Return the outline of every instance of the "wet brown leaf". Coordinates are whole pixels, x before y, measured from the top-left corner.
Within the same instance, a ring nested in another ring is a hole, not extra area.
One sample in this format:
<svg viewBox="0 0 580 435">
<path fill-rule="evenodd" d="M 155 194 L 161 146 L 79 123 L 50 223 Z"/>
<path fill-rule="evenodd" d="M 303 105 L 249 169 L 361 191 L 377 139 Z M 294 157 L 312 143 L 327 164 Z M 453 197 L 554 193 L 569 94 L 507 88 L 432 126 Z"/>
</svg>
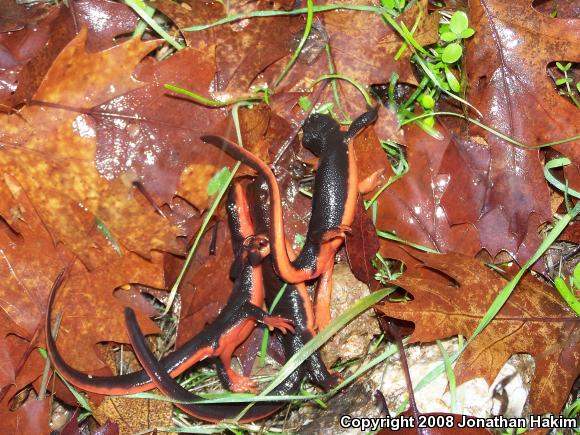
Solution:
<svg viewBox="0 0 580 435">
<path fill-rule="evenodd" d="M 576 43 L 580 28 L 580 21 L 572 19 L 553 19 L 533 9 L 531 2 L 524 0 L 509 2 L 494 0 L 469 1 L 470 22 L 476 33 L 466 46 L 466 70 L 469 78 L 468 99 L 484 114 L 483 121 L 506 135 L 528 145 L 534 145 L 578 135 L 578 112 L 568 100 L 559 96 L 546 73 L 547 64 L 553 61 L 580 61 L 580 55 Z M 542 167 L 537 151 L 520 149 L 486 132 L 480 132 L 490 146 L 490 166 L 486 182 L 489 187 L 483 207 L 475 203 L 470 205 L 482 220 L 503 221 L 503 225 L 493 230 L 510 234 L 516 242 L 504 247 L 513 252 L 522 244 L 528 231 L 551 219 L 547 186 L 538 186 L 538 180 L 543 180 Z M 555 147 L 577 164 L 580 164 L 580 152 L 577 141 Z M 482 242 L 487 243 L 491 234 L 482 234 Z M 494 246 L 492 256 L 497 252 Z M 483 222 L 483 226 L 492 227 Z"/>
<path fill-rule="evenodd" d="M 498 197 L 503 201 L 502 185 L 493 184 L 494 146 L 477 137 L 465 139 L 453 134 L 445 152 L 439 170 L 440 176 L 448 177 L 448 183 L 440 201 L 451 226 L 470 226 L 475 229 L 481 241 L 481 247 L 486 249 L 493 258 L 503 250 L 522 265 L 539 247 L 540 239 L 538 229 L 542 222 L 542 216 L 548 216 L 535 207 L 523 191 L 507 205 L 499 206 Z M 543 175 L 536 174 L 535 176 L 521 174 L 508 165 L 502 171 L 504 177 L 524 177 L 525 189 L 532 194 L 543 208 L 549 208 L 549 203 L 545 203 L 546 185 Z M 518 156 L 517 161 L 525 165 L 540 164 L 539 157 L 535 151 L 512 150 Z M 526 218 L 523 223 L 526 227 L 518 229 L 510 227 L 510 215 L 514 213 L 519 213 Z M 465 253 L 474 253 L 472 250 Z"/>
<path fill-rule="evenodd" d="M 483 377 L 490 384 L 504 363 L 513 353 L 530 353 L 535 358 L 536 371 L 531 390 L 531 405 L 534 413 L 543 414 L 549 412 L 558 414 L 566 400 L 572 384 L 580 372 L 580 320 L 570 309 L 556 291 L 527 274 L 494 319 L 465 351 L 454 368 L 459 384 L 475 377 Z M 448 283 L 423 278 L 412 272 L 406 273 L 394 283 L 410 292 L 415 299 L 405 303 L 381 303 L 376 308 L 385 315 L 414 322 L 415 330 L 411 336 L 411 342 L 427 342 L 460 334 L 469 337 L 499 292 L 508 283 L 505 279 L 476 260 L 457 254 L 417 254 L 424 267 L 437 270 L 449 277 Z"/>
<path fill-rule="evenodd" d="M 51 398 L 47 397 L 41 401 L 31 397 L 24 404 L 14 411 L 10 411 L 7 407 L 0 407 L 0 418 L 2 422 L 2 433 L 8 435 L 33 434 L 43 435 L 51 432 L 49 425 L 49 413 L 51 402 Z"/>
<path fill-rule="evenodd" d="M 83 271 L 72 273 L 58 293 L 53 311 L 55 315 L 62 310 L 63 316 L 57 342 L 59 349 L 69 363 L 79 370 L 88 371 L 97 370 L 105 366 L 94 351 L 96 343 L 108 341 L 120 343 L 129 343 L 123 312 L 124 306 L 113 294 L 115 289 L 129 283 L 139 283 L 147 286 L 159 288 L 163 286 L 162 265 L 152 263 L 132 253 L 128 253 L 109 263 L 88 273 Z M 145 335 L 158 331 L 157 326 L 145 316 L 139 315 Z"/>
<path fill-rule="evenodd" d="M 205 52 L 208 59 L 215 61 L 215 49 L 216 37 L 215 32 L 219 32 L 219 29 L 208 29 L 204 31 L 196 32 L 189 32 L 181 30 L 194 25 L 199 25 L 213 22 L 224 16 L 223 5 L 216 2 L 207 3 L 203 1 L 191 0 L 186 0 L 182 2 L 176 2 L 169 0 L 156 0 L 154 4 L 156 8 L 170 18 L 180 30 L 188 46 Z"/>
<path fill-rule="evenodd" d="M 376 271 L 372 264 L 372 260 L 379 249 L 380 244 L 376 233 L 376 229 L 370 216 L 365 212 L 363 198 L 359 195 L 355 217 L 352 226 L 352 232 L 346 239 L 345 244 L 349 265 L 355 277 L 369 286 L 371 289 L 376 287 L 378 283 L 374 278 Z"/>
<path fill-rule="evenodd" d="M 97 139 L 98 145 L 95 164 L 99 172 L 109 178 L 115 178 L 126 172 L 129 166 L 147 191 L 158 204 L 169 203 L 176 192 L 200 210 L 206 208 L 208 201 L 206 187 L 213 175 L 224 166 L 232 164 L 232 160 L 217 149 L 202 142 L 198 137 L 210 130 L 228 114 L 222 109 L 204 107 L 165 89 L 164 84 L 169 83 L 207 96 L 215 71 L 215 65 L 206 59 L 204 53 L 188 47 L 175 54 L 165 61 L 156 63 L 152 61 L 144 63 L 136 75 L 145 86 L 127 93 L 123 93 L 94 110 L 93 114 L 97 120 Z M 196 189 L 186 187 L 195 183 Z"/>
<path fill-rule="evenodd" d="M 0 13 L 4 13 L 15 7 L 19 10 L 14 16 L 22 19 L 21 28 L 15 29 L 7 33 L 0 32 L 0 111 L 5 112 L 30 98 L 36 91 L 43 77 L 58 54 L 75 35 L 73 19 L 68 8 L 63 5 L 54 7 L 42 6 L 36 6 L 30 9 L 23 6 L 17 6 L 13 0 L 7 0 L 5 6 L 0 6 Z M 0 17 L 0 28 L 12 21 Z"/>
<path fill-rule="evenodd" d="M 102 426 L 112 422 L 118 426 L 118 432 L 114 432 L 114 428 L 107 429 L 107 432 L 101 432 L 107 434 L 112 434 L 117 433 L 121 435 L 128 435 L 158 428 L 171 426 L 171 419 L 173 411 L 173 406 L 171 402 L 145 399 L 130 399 L 122 397 L 107 397 L 99 407 L 94 411 L 93 416 Z M 157 390 L 153 390 L 158 394 Z"/>
<path fill-rule="evenodd" d="M 549 17 L 551 13 L 556 12 L 558 18 L 577 18 L 580 14 L 580 4 L 574 0 L 543 0 L 539 1 L 537 0 L 533 2 L 533 7 L 545 15 Z"/>
<path fill-rule="evenodd" d="M 278 17 L 274 18 L 261 18 L 259 23 L 252 21 L 246 26 L 239 23 L 227 28 L 220 29 L 216 50 L 216 59 L 217 73 L 216 82 L 218 90 L 233 93 L 245 91 L 258 76 L 262 72 L 268 67 L 281 59 L 287 62 L 287 57 L 292 53 L 291 44 L 292 36 L 297 32 L 303 32 L 304 20 L 299 17 Z M 264 1 L 257 1 L 256 5 L 257 9 L 269 9 Z M 276 34 L 276 38 L 271 37 Z"/>
<path fill-rule="evenodd" d="M 51 67 L 34 97 L 38 101 L 74 109 L 72 110 L 34 106 L 25 107 L 17 114 L 0 116 L 0 131 L 6 144 L 0 153 L 0 162 L 5 172 L 15 178 L 31 199 L 36 209 L 55 240 L 64 242 L 90 266 L 91 236 L 97 216 L 112 234 L 118 244 L 147 256 L 154 249 L 182 252 L 182 247 L 177 238 L 179 231 L 158 215 L 149 204 L 144 204 L 135 198 L 133 186 L 120 178 L 108 181 L 99 174 L 94 163 L 96 145 L 94 135 L 94 124 L 89 116 L 77 113 L 143 85 L 131 78 L 131 73 L 141 58 L 155 47 L 155 43 L 144 43 L 135 39 L 103 52 L 91 54 L 85 51 L 86 31 L 83 31 L 63 50 Z"/>
<path fill-rule="evenodd" d="M 393 232 L 399 238 L 442 252 L 450 251 L 473 255 L 480 250 L 479 238 L 476 228 L 471 224 L 450 226 L 446 215 L 448 208 L 442 208 L 441 199 L 446 190 L 450 178 L 455 177 L 454 172 L 450 175 L 445 173 L 441 174 L 440 167 L 444 161 L 444 154 L 449 144 L 450 138 L 444 128 L 437 127 L 444 135 L 442 140 L 434 139 L 415 126 L 405 127 L 405 136 L 408 144 L 407 153 L 407 160 L 409 164 L 409 172 L 385 190 L 379 198 L 376 226 L 379 230 Z M 408 255 L 408 248 L 401 249 L 401 244 L 381 239 L 381 254 L 387 258 L 394 258 L 404 261 L 408 267 L 415 263 L 414 258 Z M 456 199 L 452 207 L 458 207 L 461 199 Z M 461 167 L 454 167 L 454 171 L 460 172 L 465 170 Z M 392 171 L 386 175 L 392 175 Z"/>
<path fill-rule="evenodd" d="M 137 15 L 126 5 L 108 0 L 75 0 L 71 9 L 77 20 L 78 30 L 84 26 L 88 29 L 87 47 L 88 51 L 92 52 L 101 51 L 112 47 L 116 45 L 115 38 L 124 35 L 129 35 L 133 32 L 138 21 Z"/>
<path fill-rule="evenodd" d="M 400 81 L 416 84 L 409 60 L 409 51 L 398 61 L 394 61 L 394 56 L 401 46 L 401 40 L 390 26 L 386 25 L 380 16 L 372 13 L 347 10 L 339 10 L 316 15 L 312 33 L 318 35 L 317 49 L 309 49 L 308 59 L 300 59 L 281 83 L 278 91 L 287 92 L 301 92 L 309 89 L 315 79 L 329 73 L 329 59 L 324 47 L 324 42 L 328 41 L 335 71 L 356 80 L 364 86 L 387 83 L 393 72 L 397 72 Z M 358 90 L 346 82 L 339 80 L 337 84 L 342 105 L 345 113 L 337 107 L 333 110 L 341 116 L 347 115 L 352 119 L 367 110 L 366 103 Z M 277 78 L 288 60 L 284 59 L 267 69 L 264 75 L 264 81 L 271 83 Z M 320 103 L 335 101 L 329 85 L 320 98 Z M 353 2 L 356 4 L 369 4 L 365 0 Z"/>
<path fill-rule="evenodd" d="M 23 4 L 19 4 L 11 0 L 0 0 L 0 33 L 15 32 L 24 29 L 27 24 L 40 20 L 48 13 L 50 13 L 51 7 L 47 4 L 36 5 L 29 7 Z"/>
</svg>

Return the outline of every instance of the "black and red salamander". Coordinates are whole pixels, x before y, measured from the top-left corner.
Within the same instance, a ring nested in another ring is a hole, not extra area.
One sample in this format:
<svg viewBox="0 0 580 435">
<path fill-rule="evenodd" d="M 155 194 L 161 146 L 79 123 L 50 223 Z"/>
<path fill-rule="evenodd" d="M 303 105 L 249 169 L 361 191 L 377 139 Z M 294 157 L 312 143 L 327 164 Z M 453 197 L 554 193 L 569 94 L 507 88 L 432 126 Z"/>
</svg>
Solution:
<svg viewBox="0 0 580 435">
<path fill-rule="evenodd" d="M 250 380 L 237 374 L 231 367 L 231 357 L 233 352 L 251 333 L 257 322 L 263 323 L 272 328 L 277 328 L 284 332 L 293 330 L 292 322 L 276 316 L 272 316 L 263 310 L 264 300 L 264 288 L 260 262 L 269 252 L 268 242 L 254 237 L 247 203 L 239 188 L 233 188 L 228 201 L 229 220 L 235 246 L 241 244 L 241 249 L 238 255 L 243 257 L 239 274 L 228 302 L 212 324 L 190 340 L 180 348 L 161 360 L 163 371 L 175 377 L 197 362 L 209 357 L 219 357 L 229 381 L 227 387 L 235 391 L 253 391 L 256 385 Z M 118 376 L 92 376 L 78 371 L 66 363 L 58 351 L 56 343 L 51 334 L 47 334 L 47 345 L 48 353 L 53 365 L 67 381 L 87 391 L 110 395 L 130 394 L 154 388 L 151 378 L 145 370 Z M 50 320 L 52 313 L 52 306 L 60 283 L 55 283 L 49 299 L 46 322 L 47 331 L 51 330 Z M 202 407 L 198 417 L 204 419 L 204 412 L 208 412 L 209 407 Z M 210 414 L 210 421 L 214 421 Z M 216 413 L 219 409 L 210 412 Z"/>
<path fill-rule="evenodd" d="M 288 284 L 273 311 L 278 316 L 293 319 L 295 329 L 294 334 L 277 335 L 281 342 L 286 360 L 296 353 L 316 335 L 315 328 L 315 318 L 312 304 L 305 283 Z M 248 201 L 255 230 L 259 234 L 268 234 L 270 225 L 270 213 L 268 189 L 263 177 L 259 176 L 247 186 Z M 341 376 L 336 373 L 331 373 L 322 360 L 320 352 L 317 350 L 302 364 L 305 374 L 309 376 L 310 380 L 324 389 L 328 390 L 338 384 Z M 271 257 L 267 256 L 262 262 L 262 266 L 267 305 L 271 307 L 284 283 L 274 271 Z M 288 250 L 290 255 L 294 254 L 290 246 Z"/>
<path fill-rule="evenodd" d="M 165 394 L 176 401 L 176 406 L 191 415 L 208 420 L 208 412 L 215 412 L 213 421 L 218 421 L 226 417 L 224 413 L 225 405 L 220 405 L 222 410 L 212 411 L 212 405 L 205 406 L 203 418 L 199 413 L 200 405 L 190 403 L 201 398 L 186 390 L 167 374 L 162 365 L 155 357 L 149 347 L 137 323 L 133 310 L 127 308 L 125 312 L 127 326 L 133 348 L 141 364 L 150 375 L 157 387 Z M 312 306 L 304 282 L 293 285 L 288 285 L 273 313 L 284 318 L 292 318 L 294 323 L 294 334 L 283 334 L 281 338 L 285 356 L 288 359 L 302 348 L 314 335 L 314 326 Z M 288 395 L 296 392 L 305 376 L 309 376 L 312 381 L 327 390 L 336 385 L 341 377 L 329 372 L 317 351 L 311 355 L 308 359 L 277 387 L 272 391 L 271 395 Z M 263 180 L 259 178 L 249 188 L 253 201 L 251 205 L 253 226 L 257 233 L 264 233 L 268 231 L 269 213 L 268 198 L 263 191 L 253 188 Z M 270 305 L 283 284 L 273 269 L 269 255 L 262 262 L 266 299 Z M 255 420 L 266 417 L 279 409 L 283 405 L 279 403 L 260 403 L 253 406 L 241 421 Z M 229 374 L 219 364 L 218 373 L 222 382 L 227 385 L 229 381 Z M 230 404 L 229 412 L 240 411 L 245 408 L 245 404 Z M 243 195 L 240 184 L 235 184 L 232 189 L 237 195 Z M 234 248 L 242 244 L 243 240 L 233 235 Z M 234 276 L 238 273 L 236 262 L 231 268 Z M 248 204 L 244 200 L 238 202 Z"/>
<path fill-rule="evenodd" d="M 305 243 L 298 257 L 292 261 L 288 255 L 284 232 L 283 209 L 280 191 L 273 173 L 265 163 L 248 151 L 224 138 L 213 135 L 205 135 L 200 138 L 204 141 L 218 146 L 230 155 L 259 172 L 267 182 L 271 199 L 269 236 L 271 253 L 276 273 L 286 282 L 295 284 L 319 278 L 315 303 L 316 323 L 319 330 L 330 322 L 330 310 L 331 282 L 335 256 L 352 224 L 355 214 L 359 184 L 355 155 L 352 140 L 359 132 L 376 119 L 378 110 L 375 108 L 358 117 L 351 125 L 347 132 L 342 132 L 337 122 L 328 115 L 316 114 L 310 116 L 304 124 L 303 145 L 319 158 L 315 180 L 311 214 Z"/>
</svg>

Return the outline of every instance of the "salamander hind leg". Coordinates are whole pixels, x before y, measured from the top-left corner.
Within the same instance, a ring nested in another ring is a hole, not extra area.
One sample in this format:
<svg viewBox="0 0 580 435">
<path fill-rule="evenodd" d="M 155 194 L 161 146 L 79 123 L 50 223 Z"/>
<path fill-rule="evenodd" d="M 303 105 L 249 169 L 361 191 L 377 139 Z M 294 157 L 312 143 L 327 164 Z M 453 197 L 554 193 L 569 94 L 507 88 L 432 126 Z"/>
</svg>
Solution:
<svg viewBox="0 0 580 435">
<path fill-rule="evenodd" d="M 315 329 L 319 331 L 325 328 L 331 322 L 331 313 L 330 313 L 332 289 L 332 277 L 334 266 L 334 262 L 332 261 L 321 275 L 316 286 L 315 309 Z"/>
<path fill-rule="evenodd" d="M 366 194 L 371 192 L 378 188 L 381 183 L 381 178 L 385 171 L 384 169 L 379 169 L 358 183 L 358 190 L 360 194 Z"/>
<path fill-rule="evenodd" d="M 237 346 L 227 346 L 219 356 L 222 365 L 218 367 L 220 380 L 227 383 L 226 387 L 232 392 L 245 393 L 257 393 L 258 391 L 257 384 L 248 377 L 243 376 L 234 371 L 231 365 L 231 361 L 232 355 Z"/>
<path fill-rule="evenodd" d="M 323 362 L 319 352 L 315 352 L 306 362 L 309 376 L 314 383 L 318 385 L 326 391 L 338 385 L 343 379 L 341 374 L 328 369 Z"/>
</svg>

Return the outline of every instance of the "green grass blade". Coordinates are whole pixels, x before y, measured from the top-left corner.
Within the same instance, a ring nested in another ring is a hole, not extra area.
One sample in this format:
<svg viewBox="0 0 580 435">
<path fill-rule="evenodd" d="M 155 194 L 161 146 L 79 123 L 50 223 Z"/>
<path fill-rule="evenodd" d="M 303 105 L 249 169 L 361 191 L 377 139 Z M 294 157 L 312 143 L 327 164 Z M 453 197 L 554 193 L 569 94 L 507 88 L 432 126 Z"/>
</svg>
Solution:
<svg viewBox="0 0 580 435">
<path fill-rule="evenodd" d="M 247 13 L 243 13 L 225 17 L 212 23 L 187 27 L 181 30 L 192 32 L 199 31 L 245 19 L 252 18 L 286 16 L 300 15 L 308 12 L 308 8 L 299 8 L 288 11 L 276 10 L 265 10 L 255 11 Z M 315 5 L 312 9 L 314 13 L 325 12 L 335 10 L 350 10 L 375 13 L 381 15 L 387 11 L 385 8 L 366 5 L 342 4 L 328 4 L 326 5 Z"/>
<path fill-rule="evenodd" d="M 147 23 L 140 19 L 135 29 L 132 36 L 134 38 L 141 38 L 147 28 Z M 155 8 L 145 4 L 142 0 L 136 0 L 137 4 L 141 7 L 148 16 L 152 17 L 155 13 L 156 9 Z"/>
<path fill-rule="evenodd" d="M 313 0 L 307 0 L 307 18 L 306 23 L 302 37 L 299 43 L 290 60 L 274 83 L 274 88 L 276 88 L 286 76 L 295 63 L 299 56 L 307 40 L 311 30 L 313 21 Z"/>
<path fill-rule="evenodd" d="M 83 409 L 87 411 L 92 414 L 92 410 L 89 403 L 86 398 L 67 381 L 57 370 L 53 368 L 54 371 L 61 380 L 66 386 L 73 395 Z M 42 357 L 46 359 L 49 358 L 46 349 L 42 348 L 37 348 Z"/>
<path fill-rule="evenodd" d="M 545 164 L 544 169 L 544 175 L 547 181 L 558 189 L 564 192 L 568 195 L 580 199 L 580 192 L 570 188 L 555 177 L 550 171 L 551 169 L 563 167 L 571 164 L 570 159 L 566 158 L 557 158 L 551 160 Z"/>
<path fill-rule="evenodd" d="M 395 241 L 425 252 L 436 254 L 440 253 L 439 252 L 431 248 L 411 242 L 400 238 L 393 234 L 392 233 L 380 230 L 377 230 L 377 235 L 382 238 L 389 240 Z"/>
<path fill-rule="evenodd" d="M 382 353 L 366 363 L 361 366 L 355 372 L 345 379 L 337 386 L 332 389 L 330 393 L 334 394 L 357 379 L 360 376 L 367 371 L 371 369 L 393 355 L 397 354 L 398 350 L 397 346 L 394 344 L 389 344 L 386 348 Z M 404 340 L 405 343 L 408 340 Z"/>
<path fill-rule="evenodd" d="M 183 49 L 185 47 L 180 44 L 170 35 L 150 16 L 148 14 L 146 10 L 142 8 L 136 0 L 125 0 L 125 4 L 127 4 L 133 11 L 139 15 L 141 19 L 147 23 L 156 33 L 160 35 L 163 39 L 177 50 Z"/>
<path fill-rule="evenodd" d="M 580 302 L 573 293 L 568 287 L 565 282 L 561 277 L 556 277 L 555 282 L 555 286 L 558 291 L 562 297 L 566 302 L 574 311 L 576 315 L 580 316 Z"/>
<path fill-rule="evenodd" d="M 549 233 L 538 249 L 513 278 L 502 290 L 496 298 L 474 331 L 471 337 L 467 341 L 466 346 L 474 340 L 487 326 L 497 314 L 503 306 L 511 294 L 522 277 L 555 241 L 565 228 L 576 216 L 580 211 L 580 201 L 569 213 L 565 214 Z"/>
<path fill-rule="evenodd" d="M 289 359 L 269 385 L 263 390 L 260 396 L 268 395 L 272 391 L 279 385 L 315 351 L 330 339 L 334 334 L 359 315 L 393 292 L 394 288 L 385 288 L 372 293 L 362 298 L 355 304 L 344 312 L 329 324 L 325 329 L 321 331 L 298 352 Z M 252 405 L 250 405 L 238 415 L 237 419 L 242 418 Z"/>
<path fill-rule="evenodd" d="M 372 197 L 371 199 L 365 202 L 365 210 L 368 210 L 376 201 L 381 194 L 391 185 L 399 179 L 408 172 L 408 166 L 405 171 L 403 173 L 391 176 L 386 183 L 381 186 Z"/>
<path fill-rule="evenodd" d="M 337 85 L 336 80 L 331 80 L 331 85 L 334 99 L 336 105 L 338 109 L 342 114 L 343 120 L 350 122 L 351 121 L 343 105 L 339 94 Z M 329 74 L 336 74 L 336 70 L 333 59 L 331 50 L 329 42 L 325 46 L 325 50 L 328 60 L 328 68 Z"/>
<path fill-rule="evenodd" d="M 306 401 L 323 398 L 327 394 L 297 395 L 289 395 L 259 396 L 251 394 L 239 393 L 235 393 L 225 394 L 221 397 L 207 397 L 200 395 L 200 399 L 186 401 L 176 400 L 166 396 L 153 393 L 143 392 L 122 396 L 130 399 L 149 399 L 175 403 L 204 405 L 238 403 L 257 402 L 275 402 L 298 401 Z"/>
<path fill-rule="evenodd" d="M 371 107 L 373 106 L 372 100 L 370 96 L 363 86 L 355 80 L 350 77 L 339 74 L 327 74 L 319 77 L 313 82 L 312 87 L 316 84 L 323 80 L 336 79 L 343 80 L 348 82 L 354 86 L 363 96 L 368 106 Z"/>
<path fill-rule="evenodd" d="M 211 107 L 223 107 L 245 102 L 249 103 L 253 101 L 259 101 L 263 99 L 261 97 L 251 96 L 224 101 L 214 100 L 208 98 L 189 90 L 170 84 L 165 84 L 164 87 L 169 90 L 179 93 L 188 97 L 200 104 Z"/>
<path fill-rule="evenodd" d="M 535 149 L 554 146 L 580 139 L 580 135 L 570 137 L 554 141 L 536 145 L 526 145 L 482 123 L 475 119 L 471 118 L 459 113 L 441 111 L 443 112 L 434 112 L 427 114 L 422 114 L 405 120 L 401 122 L 401 126 L 405 125 L 430 116 L 451 116 L 461 118 L 476 125 L 502 139 L 518 147 L 529 149 Z"/>
<path fill-rule="evenodd" d="M 120 256 L 123 256 L 119 246 L 116 241 L 114 237 L 108 228 L 102 220 L 95 216 L 95 225 L 97 229 L 98 229 L 111 245 L 116 253 Z"/>
<path fill-rule="evenodd" d="M 263 333 L 260 351 L 260 355 L 259 366 L 263 368 L 265 364 L 265 360 L 270 332 L 266 327 Z M 288 284 L 284 283 L 282 287 L 281 287 L 272 303 L 271 307 L 269 307 L 269 313 L 271 314 L 279 302 L 283 295 L 286 290 Z"/>
<path fill-rule="evenodd" d="M 448 354 L 447 353 L 440 340 L 436 340 L 437 345 L 442 355 L 445 370 L 448 380 L 449 384 L 450 398 L 450 408 L 452 413 L 457 413 L 457 390 L 456 379 L 454 371 Z"/>
</svg>

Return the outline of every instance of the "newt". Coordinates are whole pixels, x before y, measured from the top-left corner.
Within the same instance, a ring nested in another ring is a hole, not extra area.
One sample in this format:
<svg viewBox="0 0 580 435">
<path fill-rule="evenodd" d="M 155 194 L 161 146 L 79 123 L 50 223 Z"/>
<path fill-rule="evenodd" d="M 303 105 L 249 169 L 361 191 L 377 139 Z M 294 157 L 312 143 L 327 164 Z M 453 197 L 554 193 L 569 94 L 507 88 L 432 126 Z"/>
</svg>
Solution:
<svg viewBox="0 0 580 435">
<path fill-rule="evenodd" d="M 318 279 L 315 303 L 316 328 L 321 329 L 330 322 L 330 303 L 332 284 L 332 275 L 336 253 L 343 243 L 354 219 L 359 188 L 359 182 L 354 148 L 352 142 L 355 136 L 376 119 L 378 110 L 374 108 L 356 118 L 346 132 L 341 131 L 338 123 L 328 115 L 314 114 L 307 119 L 303 128 L 303 145 L 319 158 L 315 179 L 311 215 L 305 242 L 300 254 L 292 261 L 287 250 L 284 229 L 283 207 L 280 191 L 274 175 L 268 165 L 248 151 L 225 138 L 214 135 L 205 135 L 200 138 L 204 141 L 222 148 L 226 153 L 254 169 L 263 176 L 268 186 L 271 204 L 270 211 L 270 228 L 268 234 L 272 259 L 276 273 L 287 283 L 296 284 Z M 367 179 L 360 182 L 360 188 L 368 184 Z"/>
<path fill-rule="evenodd" d="M 261 266 L 259 264 L 265 256 L 269 254 L 269 245 L 267 241 L 253 236 L 248 207 L 240 188 L 233 188 L 228 201 L 229 220 L 234 246 L 238 248 L 238 257 L 242 258 L 238 277 L 235 281 L 232 293 L 226 305 L 218 315 L 214 322 L 178 349 L 161 360 L 162 371 L 172 377 L 177 376 L 196 363 L 206 358 L 215 357 L 220 359 L 229 381 L 227 387 L 234 391 L 254 391 L 256 387 L 254 382 L 236 373 L 231 367 L 231 357 L 233 352 L 251 333 L 257 322 L 279 329 L 283 332 L 293 331 L 292 321 L 268 314 L 263 310 L 264 300 L 264 291 Z M 62 276 L 55 281 L 49 298 L 46 321 L 47 345 L 48 354 L 55 369 L 70 383 L 87 391 L 108 395 L 121 395 L 141 392 L 155 387 L 149 374 L 144 370 L 118 376 L 92 376 L 76 370 L 67 363 L 58 351 L 55 340 L 49 332 L 51 328 L 52 307 L 58 289 L 62 282 Z"/>
<path fill-rule="evenodd" d="M 156 359 L 139 327 L 133 310 L 128 307 L 125 311 L 126 322 L 132 345 L 138 359 L 157 387 L 166 395 L 176 401 L 175 405 L 190 415 L 200 419 L 215 422 L 235 416 L 245 408 L 248 403 L 236 403 L 220 405 L 211 404 L 205 405 L 191 403 L 203 398 L 185 389 L 166 372 L 161 362 Z M 293 332 L 298 332 L 298 342 L 292 338 L 295 334 L 283 334 L 285 356 L 289 358 L 304 345 L 304 340 L 309 340 L 312 336 L 305 332 L 309 324 L 313 323 L 305 320 L 308 309 L 295 305 L 304 301 L 290 291 L 287 297 L 283 297 L 278 306 L 277 314 L 279 318 L 293 319 Z M 327 389 L 336 384 L 337 378 L 329 373 L 317 354 L 294 371 L 285 381 L 272 391 L 271 395 L 287 395 L 295 393 L 306 375 Z M 264 402 L 253 405 L 240 421 L 245 422 L 265 418 L 285 406 L 284 402 Z M 235 250 L 246 242 L 250 228 L 249 219 L 240 222 L 247 230 L 234 231 L 236 222 L 229 222 L 232 229 L 232 242 Z M 222 358 L 217 365 L 218 377 L 226 387 L 232 384 L 231 371 L 227 370 L 227 365 Z M 238 199 L 236 204 L 243 204 L 244 212 L 239 214 L 244 216 L 249 212 L 242 186 L 238 183 L 230 189 Z M 234 278 L 243 272 L 243 264 L 236 260 L 232 266 L 230 273 Z M 281 283 L 269 265 L 270 273 L 276 280 L 275 285 L 278 290 Z M 256 235 L 260 247 L 268 243 L 267 241 Z M 254 261 L 262 263 L 261 269 L 264 270 L 264 263 L 269 257 L 263 260 L 261 256 Z M 229 203 L 228 209 L 233 216 Z M 274 297 L 270 290 L 269 297 Z M 306 293 L 306 301 L 310 302 Z M 237 259 L 241 258 L 238 254 Z"/>
<path fill-rule="evenodd" d="M 288 284 L 272 312 L 282 317 L 292 319 L 294 324 L 294 334 L 277 335 L 281 342 L 287 360 L 298 351 L 316 335 L 315 328 L 315 317 L 312 303 L 304 282 L 295 284 Z M 268 234 L 270 216 L 268 190 L 263 178 L 259 175 L 247 188 L 248 200 L 255 229 L 258 234 Z M 338 373 L 331 373 L 322 360 L 320 352 L 318 349 L 303 363 L 303 367 L 312 382 L 327 390 L 337 385 L 341 378 Z M 269 256 L 263 260 L 262 265 L 267 306 L 271 307 L 284 283 L 274 271 L 271 257 Z M 290 256 L 295 255 L 289 246 L 288 251 Z"/>
<path fill-rule="evenodd" d="M 240 413 L 247 404 L 229 404 L 230 409 L 226 410 L 226 404 L 215 410 L 213 404 L 203 405 L 191 403 L 202 398 L 186 390 L 167 374 L 150 349 L 137 323 L 133 310 L 127 308 L 125 312 L 127 327 L 129 332 L 132 346 L 141 364 L 150 375 L 157 387 L 170 398 L 176 401 L 175 405 L 187 413 L 197 418 L 216 422 L 228 417 L 235 412 Z M 284 334 L 280 337 L 284 350 L 285 358 L 289 358 L 301 349 L 314 335 L 314 316 L 311 302 L 304 283 L 288 285 L 274 310 L 275 314 L 283 318 L 292 319 L 294 328 L 293 334 Z M 336 385 L 340 379 L 340 375 L 330 373 L 324 364 L 317 350 L 280 385 L 272 391 L 271 395 L 290 395 L 296 392 L 305 376 L 309 376 L 311 380 L 326 390 Z M 267 195 L 258 189 L 262 179 L 258 178 L 248 189 L 252 200 L 250 205 L 253 227 L 259 235 L 266 233 L 269 225 L 269 208 Z M 270 257 L 266 256 L 261 262 L 264 279 L 264 284 L 268 305 L 272 303 L 283 284 L 274 271 Z M 282 402 L 256 403 L 240 421 L 245 422 L 265 418 L 284 406 Z M 218 376 L 224 385 L 231 383 L 230 376 L 223 363 L 218 362 Z M 242 232 L 233 232 L 232 240 L 235 247 L 243 244 L 243 239 L 236 235 Z M 237 261 L 232 266 L 230 274 L 235 277 L 239 274 L 240 267 Z M 245 195 L 240 183 L 231 188 L 236 190 L 238 195 Z M 245 198 L 241 203 L 249 204 Z M 260 240 L 260 236 L 255 237 Z"/>
</svg>

